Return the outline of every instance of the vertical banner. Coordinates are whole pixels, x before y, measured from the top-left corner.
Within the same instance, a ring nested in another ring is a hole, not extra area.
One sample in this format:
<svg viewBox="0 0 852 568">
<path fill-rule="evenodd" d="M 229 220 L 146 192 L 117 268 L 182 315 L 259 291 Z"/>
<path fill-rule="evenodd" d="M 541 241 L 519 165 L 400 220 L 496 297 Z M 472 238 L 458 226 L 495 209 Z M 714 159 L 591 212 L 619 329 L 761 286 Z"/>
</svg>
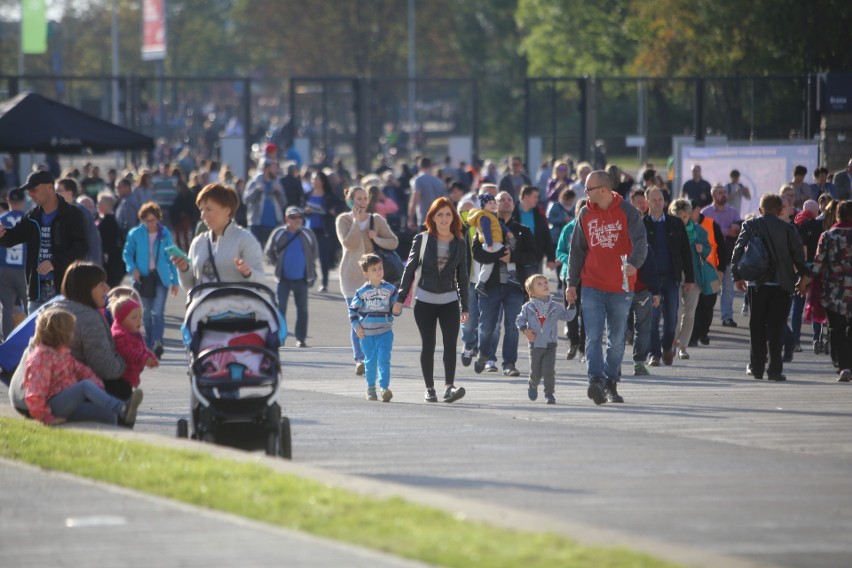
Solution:
<svg viewBox="0 0 852 568">
<path fill-rule="evenodd" d="M 47 52 L 47 33 L 46 0 L 22 0 L 21 37 L 21 47 L 22 53 L 29 54 L 42 54 Z"/>
<path fill-rule="evenodd" d="M 143 0 L 142 29 L 142 57 L 143 61 L 161 60 L 165 59 L 166 51 L 166 35 L 165 0 Z"/>
</svg>

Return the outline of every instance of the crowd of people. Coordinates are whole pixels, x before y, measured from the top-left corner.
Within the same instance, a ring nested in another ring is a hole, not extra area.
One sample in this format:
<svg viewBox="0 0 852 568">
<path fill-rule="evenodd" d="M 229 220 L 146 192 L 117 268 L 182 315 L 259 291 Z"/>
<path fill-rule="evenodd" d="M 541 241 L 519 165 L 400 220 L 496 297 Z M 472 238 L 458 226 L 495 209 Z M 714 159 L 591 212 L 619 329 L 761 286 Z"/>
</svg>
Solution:
<svg viewBox="0 0 852 568">
<path fill-rule="evenodd" d="M 186 172 L 185 164 L 164 164 L 154 171 L 109 172 L 106 180 L 92 164 L 56 179 L 46 168 L 35 169 L 21 186 L 5 192 L 8 211 L 0 217 L 0 244 L 5 262 L 0 268 L 3 335 L 11 333 L 17 314 L 40 311 L 36 334 L 13 380 L 15 407 L 48 424 L 63 420 L 94 419 L 132 426 L 141 399 L 140 372 L 158 365 L 163 355 L 165 297 L 205 282 L 265 282 L 264 261 L 272 268 L 280 310 L 286 318 L 291 292 L 296 310 L 295 347 L 308 348 L 309 289 L 328 293 L 330 271 L 337 265 L 341 294 L 347 306 L 355 375 L 366 375 L 366 399 L 389 402 L 394 318 L 410 303 L 422 343 L 420 361 L 427 403 L 439 401 L 434 366 L 438 327 L 442 334 L 444 386 L 441 401 L 452 403 L 466 395 L 455 383 L 461 333 L 460 362 L 474 371 L 517 377 L 520 334 L 529 344 L 529 398 L 536 401 L 541 380 L 547 404 L 554 404 L 557 334 L 568 335 L 567 359 L 585 362 L 589 397 L 596 404 L 624 402 L 618 388 L 626 345 L 632 345 L 634 375 L 649 375 L 654 367 L 690 359 L 689 349 L 707 344 L 720 294 L 720 325 L 734 328 L 734 289 L 746 292 L 743 309 L 750 313 L 751 340 L 747 371 L 752 378 L 784 381 L 783 363 L 802 350 L 802 322 L 813 324 L 812 350 L 830 355 L 841 382 L 852 380 L 852 267 L 852 204 L 849 199 L 852 164 L 829 180 L 824 167 L 814 173 L 814 185 L 805 184 L 806 168 L 797 165 L 790 183 L 760 197 L 759 215 L 741 217 L 739 202 L 753 197 L 735 169 L 727 186 L 703 180 L 699 163 L 679 192 L 648 164 L 636 179 L 613 165 L 603 169 L 565 159 L 544 163 L 533 181 L 519 156 L 510 157 L 501 176 L 493 163 L 454 166 L 448 158 L 439 166 L 426 157 L 396 172 L 384 164 L 374 173 L 353 178 L 340 161 L 328 168 L 287 164 L 282 176 L 275 152 L 260 157 L 252 179 L 242 180 L 212 161 Z M 398 281 L 384 281 L 386 256 L 396 250 L 407 260 Z M 757 275 L 748 266 L 761 246 L 769 264 Z M 46 375 L 70 356 L 77 362 L 55 379 Z M 176 188 L 166 204 L 158 189 L 164 179 Z M 553 296 L 547 279 L 555 278 L 560 295 Z M 128 274 L 131 287 L 120 286 Z"/>
</svg>

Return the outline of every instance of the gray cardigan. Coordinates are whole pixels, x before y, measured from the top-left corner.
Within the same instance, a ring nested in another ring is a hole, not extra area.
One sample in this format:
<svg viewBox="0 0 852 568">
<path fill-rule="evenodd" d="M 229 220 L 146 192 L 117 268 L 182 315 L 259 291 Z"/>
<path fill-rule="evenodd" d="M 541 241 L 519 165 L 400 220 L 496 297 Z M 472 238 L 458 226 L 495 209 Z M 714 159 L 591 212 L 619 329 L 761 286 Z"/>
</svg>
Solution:
<svg viewBox="0 0 852 568">
<path fill-rule="evenodd" d="M 250 232 L 237 225 L 232 221 L 225 229 L 222 236 L 218 240 L 218 249 L 215 253 L 215 265 L 219 275 L 219 282 L 250 282 L 264 283 L 263 262 L 263 254 L 260 244 Z M 212 273 L 204 270 L 205 261 L 209 258 L 209 251 L 208 244 L 210 231 L 196 235 L 190 246 L 189 255 L 189 269 L 185 271 L 178 271 L 181 288 L 186 291 L 198 284 L 206 282 L 215 282 L 216 278 Z M 242 258 L 249 266 L 252 272 L 248 278 L 244 277 L 237 269 L 234 262 L 235 258 Z"/>
</svg>

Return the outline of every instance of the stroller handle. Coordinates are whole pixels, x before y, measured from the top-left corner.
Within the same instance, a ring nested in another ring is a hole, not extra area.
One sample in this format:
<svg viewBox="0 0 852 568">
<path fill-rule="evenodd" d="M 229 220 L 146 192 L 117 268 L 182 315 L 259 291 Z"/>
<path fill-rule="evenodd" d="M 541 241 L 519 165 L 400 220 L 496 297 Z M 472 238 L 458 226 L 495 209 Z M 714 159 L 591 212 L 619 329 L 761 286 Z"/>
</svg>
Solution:
<svg viewBox="0 0 852 568">
<path fill-rule="evenodd" d="M 206 282 L 192 287 L 187 294 L 187 305 L 201 292 L 205 290 L 216 289 L 223 289 L 235 287 L 255 289 L 270 295 L 274 298 L 274 292 L 267 285 L 255 282 L 248 281 L 244 282 Z"/>
</svg>

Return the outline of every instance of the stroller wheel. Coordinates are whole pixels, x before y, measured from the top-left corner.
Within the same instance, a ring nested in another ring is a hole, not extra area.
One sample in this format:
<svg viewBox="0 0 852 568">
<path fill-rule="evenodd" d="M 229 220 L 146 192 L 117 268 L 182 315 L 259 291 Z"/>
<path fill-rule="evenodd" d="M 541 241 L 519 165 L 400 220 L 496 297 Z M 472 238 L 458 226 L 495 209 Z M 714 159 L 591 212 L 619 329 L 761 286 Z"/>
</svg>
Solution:
<svg viewBox="0 0 852 568">
<path fill-rule="evenodd" d="M 290 426 L 290 420 L 286 417 L 282 417 L 280 424 L 280 433 L 279 456 L 285 459 L 292 459 L 292 444 Z"/>
<path fill-rule="evenodd" d="M 188 438 L 188 423 L 186 419 L 179 419 L 177 422 L 177 437 L 180 438 L 184 438 L 184 439 Z"/>
</svg>

